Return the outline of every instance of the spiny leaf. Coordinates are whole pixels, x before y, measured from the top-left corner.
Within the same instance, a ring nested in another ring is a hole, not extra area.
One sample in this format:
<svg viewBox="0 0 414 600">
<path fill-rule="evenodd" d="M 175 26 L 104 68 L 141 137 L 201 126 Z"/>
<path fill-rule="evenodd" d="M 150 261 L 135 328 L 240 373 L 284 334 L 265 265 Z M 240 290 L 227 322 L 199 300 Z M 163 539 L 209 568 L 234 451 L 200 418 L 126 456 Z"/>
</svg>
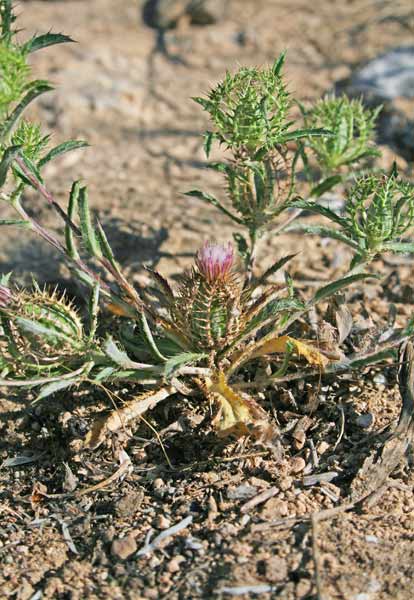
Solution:
<svg viewBox="0 0 414 600">
<path fill-rule="evenodd" d="M 342 182 L 342 175 L 332 175 L 334 176 L 328 177 L 321 182 L 317 185 L 312 188 L 309 195 L 314 198 L 318 198 L 331 189 L 337 185 Z"/>
<path fill-rule="evenodd" d="M 280 137 L 279 143 L 286 143 L 286 142 L 304 138 L 307 137 L 312 137 L 331 136 L 335 135 L 329 130 L 322 128 L 315 128 L 313 129 L 300 129 L 286 133 L 286 134 Z"/>
<path fill-rule="evenodd" d="M 37 97 L 44 93 L 52 90 L 53 87 L 48 81 L 39 80 L 31 83 L 30 89 L 21 101 L 3 123 L 0 128 L 0 137 L 4 139 L 10 132 L 20 116 L 28 105 Z"/>
<path fill-rule="evenodd" d="M 69 140 L 51 149 L 46 155 L 39 160 L 37 164 L 38 168 L 40 168 L 55 158 L 63 154 L 79 148 L 88 147 L 89 145 L 86 141 L 80 140 Z"/>
<path fill-rule="evenodd" d="M 358 244 L 348 237 L 338 229 L 335 229 L 323 226 L 315 225 L 309 225 L 305 223 L 296 223 L 286 227 L 283 231 L 284 233 L 289 232 L 302 232 L 309 235 L 317 235 L 323 238 L 328 238 L 335 239 L 344 243 L 356 250 L 360 249 L 359 248 Z"/>
<path fill-rule="evenodd" d="M 242 220 L 228 210 L 213 196 L 209 194 L 202 192 L 199 190 L 192 190 L 185 193 L 186 196 L 198 198 L 214 206 L 220 210 L 230 218 L 238 224 L 242 224 Z"/>
<path fill-rule="evenodd" d="M 102 256 L 102 251 L 94 228 L 92 223 L 91 214 L 89 209 L 87 188 L 83 187 L 79 191 L 78 201 L 79 205 L 79 215 L 83 241 L 88 251 L 93 256 L 98 258 Z"/>
<path fill-rule="evenodd" d="M 16 157 L 20 155 L 21 149 L 22 148 L 19 144 L 15 146 L 11 146 L 4 151 L 0 164 L 0 188 L 4 185 L 7 177 L 8 171 Z"/>
<path fill-rule="evenodd" d="M 60 33 L 54 33 L 50 32 L 45 34 L 37 35 L 32 38 L 27 42 L 23 45 L 22 50 L 26 52 L 31 53 L 50 46 L 62 43 L 74 42 L 74 40 L 68 36 Z"/>
<path fill-rule="evenodd" d="M 372 274 L 366 273 L 359 273 L 335 281 L 321 288 L 317 291 L 312 299 L 309 303 L 309 306 L 315 305 L 324 299 L 334 294 L 340 290 L 349 286 L 353 283 L 357 281 L 363 280 L 369 278 L 378 278 L 377 276 Z"/>
<path fill-rule="evenodd" d="M 263 345 L 259 343 L 250 358 L 252 359 L 258 357 L 268 354 L 285 352 L 289 351 L 290 347 L 293 347 L 299 356 L 303 356 L 309 364 L 324 368 L 329 361 L 329 359 L 325 356 L 316 348 L 312 346 L 306 341 L 301 341 L 286 335 L 266 341 Z"/>
<path fill-rule="evenodd" d="M 184 352 L 171 357 L 166 362 L 164 366 L 164 375 L 166 379 L 171 378 L 175 371 L 179 370 L 181 367 L 193 364 L 207 357 L 209 355 L 202 353 L 190 353 Z"/>
<path fill-rule="evenodd" d="M 286 256 L 282 258 L 277 261 L 270 267 L 263 274 L 258 281 L 257 285 L 259 286 L 264 284 L 268 279 L 271 276 L 281 269 L 286 264 L 295 257 L 299 253 L 295 253 Z"/>
<path fill-rule="evenodd" d="M 70 222 L 73 222 L 74 218 L 78 211 L 78 201 L 80 189 L 80 182 L 79 181 L 72 183 L 72 186 L 69 197 L 68 208 L 67 212 Z M 75 260 L 79 259 L 79 254 L 77 250 L 74 238 L 74 234 L 73 229 L 67 222 L 65 228 L 65 236 L 66 246 L 68 253 L 71 258 Z"/>
<path fill-rule="evenodd" d="M 140 363 L 134 361 L 130 359 L 126 353 L 118 347 L 113 338 L 109 336 L 105 342 L 103 348 L 106 355 L 116 364 L 120 366 L 125 369 L 144 370 L 150 370 L 154 367 L 152 365 Z"/>
<path fill-rule="evenodd" d="M 69 379 L 67 380 L 56 381 L 48 384 L 41 387 L 40 392 L 34 400 L 33 403 L 36 403 L 53 394 L 57 392 L 78 384 L 79 384 L 79 379 Z"/>
<path fill-rule="evenodd" d="M 16 219 L 0 219 L 0 226 L 3 225 L 9 225 L 21 227 L 31 228 L 31 223 L 28 221 Z"/>
</svg>

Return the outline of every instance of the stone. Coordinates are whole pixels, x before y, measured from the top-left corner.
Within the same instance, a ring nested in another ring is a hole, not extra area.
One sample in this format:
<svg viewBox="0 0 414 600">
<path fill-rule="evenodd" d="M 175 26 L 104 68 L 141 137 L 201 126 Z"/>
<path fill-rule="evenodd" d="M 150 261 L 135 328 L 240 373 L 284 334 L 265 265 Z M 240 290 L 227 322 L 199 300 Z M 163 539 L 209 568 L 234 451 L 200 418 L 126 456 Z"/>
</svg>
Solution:
<svg viewBox="0 0 414 600">
<path fill-rule="evenodd" d="M 111 551 L 112 555 L 119 559 L 124 560 L 130 556 L 137 551 L 137 544 L 135 539 L 131 534 L 123 538 L 118 538 L 113 541 L 111 547 Z"/>
<path fill-rule="evenodd" d="M 414 46 L 403 46 L 394 48 L 370 61 L 363 67 L 355 72 L 351 78 L 350 86 L 353 91 L 353 95 L 360 94 L 377 96 L 383 99 L 393 99 L 399 97 L 414 98 Z"/>
<path fill-rule="evenodd" d="M 287 579 L 288 575 L 288 570 L 286 560 L 277 556 L 273 556 L 266 561 L 266 579 L 271 583 L 279 583 Z"/>
</svg>

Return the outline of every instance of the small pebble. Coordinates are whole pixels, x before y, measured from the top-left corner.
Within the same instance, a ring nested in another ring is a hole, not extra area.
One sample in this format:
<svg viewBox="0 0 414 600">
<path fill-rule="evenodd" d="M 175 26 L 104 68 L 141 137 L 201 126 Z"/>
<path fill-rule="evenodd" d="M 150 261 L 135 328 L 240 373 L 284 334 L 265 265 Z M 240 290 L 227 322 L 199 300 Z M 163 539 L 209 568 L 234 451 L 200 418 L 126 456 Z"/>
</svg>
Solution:
<svg viewBox="0 0 414 600">
<path fill-rule="evenodd" d="M 127 537 L 115 539 L 112 543 L 111 547 L 111 551 L 112 555 L 119 559 L 124 560 L 137 551 L 137 544 L 135 539 L 132 535 L 128 535 Z"/>
<path fill-rule="evenodd" d="M 175 573 L 181 570 L 180 564 L 186 559 L 181 555 L 177 555 L 169 562 L 167 568 L 170 574 L 171 573 Z"/>
<path fill-rule="evenodd" d="M 161 514 L 157 516 L 154 523 L 156 528 L 163 530 L 167 529 L 171 526 L 171 522 L 168 518 Z"/>
<path fill-rule="evenodd" d="M 295 457 L 290 461 L 290 465 L 292 473 L 299 473 L 305 469 L 306 464 L 305 460 L 301 457 Z"/>
<path fill-rule="evenodd" d="M 284 476 L 286 477 L 281 478 L 279 482 L 279 486 L 280 490 L 285 491 L 291 488 L 293 483 L 293 478 L 289 476 Z"/>
<path fill-rule="evenodd" d="M 364 428 L 364 429 L 368 428 L 372 426 L 374 422 L 374 415 L 371 413 L 367 413 L 365 414 L 359 415 L 356 420 L 356 424 L 360 427 Z"/>
</svg>

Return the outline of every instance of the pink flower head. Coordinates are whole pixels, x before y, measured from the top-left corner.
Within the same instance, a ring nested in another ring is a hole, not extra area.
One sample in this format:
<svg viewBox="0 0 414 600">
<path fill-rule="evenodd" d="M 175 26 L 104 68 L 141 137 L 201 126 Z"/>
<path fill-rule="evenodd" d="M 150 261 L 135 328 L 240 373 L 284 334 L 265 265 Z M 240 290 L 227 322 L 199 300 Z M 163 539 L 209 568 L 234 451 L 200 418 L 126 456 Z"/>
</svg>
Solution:
<svg viewBox="0 0 414 600">
<path fill-rule="evenodd" d="M 0 284 L 0 308 L 4 308 L 5 307 L 9 304 L 12 299 L 12 293 L 10 289 L 6 286 Z"/>
<path fill-rule="evenodd" d="M 229 273 L 233 265 L 234 256 L 232 246 L 229 242 L 227 246 L 218 244 L 214 244 L 209 242 L 205 242 L 201 249 L 197 253 L 195 261 L 199 271 L 208 282 L 213 282 L 225 279 Z"/>
</svg>

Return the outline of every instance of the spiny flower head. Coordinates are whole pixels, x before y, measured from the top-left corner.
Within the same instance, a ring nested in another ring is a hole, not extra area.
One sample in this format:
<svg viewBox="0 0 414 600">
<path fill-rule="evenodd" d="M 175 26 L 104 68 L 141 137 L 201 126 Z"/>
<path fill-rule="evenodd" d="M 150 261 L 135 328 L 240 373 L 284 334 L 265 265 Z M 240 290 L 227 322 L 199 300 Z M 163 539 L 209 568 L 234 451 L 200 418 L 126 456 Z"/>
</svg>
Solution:
<svg viewBox="0 0 414 600">
<path fill-rule="evenodd" d="M 213 243 L 207 241 L 197 253 L 195 261 L 200 274 L 210 283 L 226 280 L 230 273 L 234 262 L 234 254 L 232 246 L 229 242 L 227 246 Z"/>
</svg>

